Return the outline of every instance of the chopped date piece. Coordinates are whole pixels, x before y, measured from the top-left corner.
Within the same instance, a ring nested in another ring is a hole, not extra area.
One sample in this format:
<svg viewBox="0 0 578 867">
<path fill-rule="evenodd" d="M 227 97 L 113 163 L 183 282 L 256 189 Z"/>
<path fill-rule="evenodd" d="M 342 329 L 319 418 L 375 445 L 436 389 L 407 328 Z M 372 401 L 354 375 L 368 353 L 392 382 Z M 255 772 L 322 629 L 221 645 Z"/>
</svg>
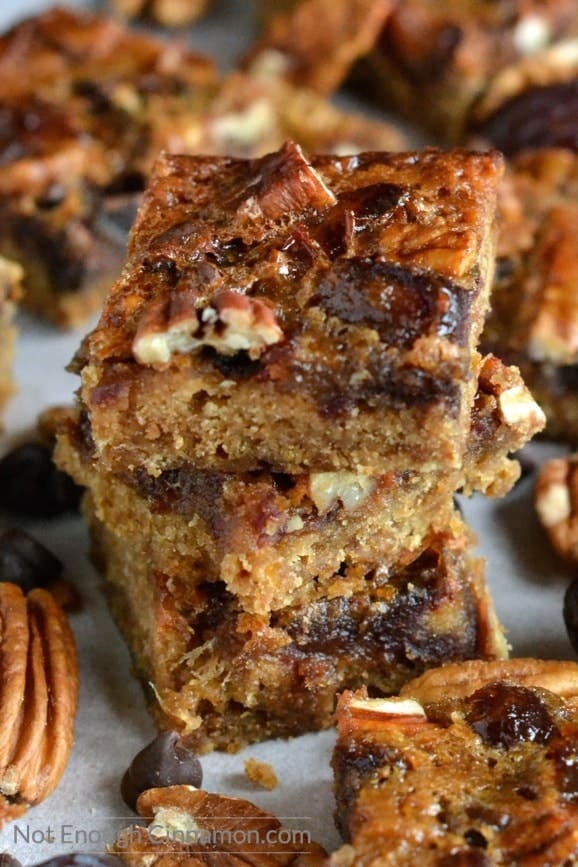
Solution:
<svg viewBox="0 0 578 867">
<path fill-rule="evenodd" d="M 63 568 L 61 561 L 43 545 L 22 529 L 15 528 L 3 531 L 0 535 L 0 581 L 13 583 L 19 586 L 25 594 L 36 587 L 45 587 L 60 578 Z"/>
<path fill-rule="evenodd" d="M 149 789 L 179 785 L 189 785 L 198 788 L 202 782 L 202 767 L 195 754 L 187 745 L 186 740 L 173 731 L 168 731 L 160 734 L 148 745 L 136 755 L 121 781 L 121 793 L 124 801 L 132 809 L 136 811 L 136 803 L 141 793 Z"/>
</svg>

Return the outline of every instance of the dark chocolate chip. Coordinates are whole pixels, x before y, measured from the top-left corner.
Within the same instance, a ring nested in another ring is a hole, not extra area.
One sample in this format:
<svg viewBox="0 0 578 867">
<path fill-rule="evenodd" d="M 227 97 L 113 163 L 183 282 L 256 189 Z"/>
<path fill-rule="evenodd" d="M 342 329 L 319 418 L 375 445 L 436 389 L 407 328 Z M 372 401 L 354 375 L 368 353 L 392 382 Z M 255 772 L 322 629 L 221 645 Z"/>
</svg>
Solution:
<svg viewBox="0 0 578 867">
<path fill-rule="evenodd" d="M 567 588 L 564 599 L 563 611 L 563 615 L 569 640 L 574 650 L 578 653 L 578 577 L 576 577 Z"/>
<path fill-rule="evenodd" d="M 523 742 L 547 743 L 558 732 L 548 708 L 540 696 L 533 690 L 504 683 L 496 682 L 488 685 L 478 690 L 469 698 L 466 718 L 471 727 L 488 745 L 509 748 Z"/>
<path fill-rule="evenodd" d="M 173 731 L 160 733 L 152 742 L 136 755 L 121 781 L 121 794 L 124 800 L 131 809 L 136 810 L 136 802 L 141 793 L 152 788 L 182 785 L 200 786 L 202 781 L 202 770 L 199 760 L 187 745 L 185 740 Z"/>
<path fill-rule="evenodd" d="M 30 535 L 21 529 L 15 528 L 3 531 L 0 535 L 0 581 L 17 584 L 25 594 L 37 587 L 43 587 L 58 579 L 63 571 L 62 563 L 56 556 Z"/>
<path fill-rule="evenodd" d="M 118 857 L 109 855 L 93 853 L 70 853 L 57 856 L 34 865 L 34 867 L 122 867 L 123 862 Z"/>
<path fill-rule="evenodd" d="M 21 445 L 9 453 L 0 460 L 0 509 L 20 516 L 49 518 L 78 510 L 83 489 L 76 485 L 69 476 L 54 465 L 50 449 L 42 444 L 33 442 Z"/>
<path fill-rule="evenodd" d="M 0 867 L 23 867 L 20 861 L 5 851 L 4 853 L 0 853 Z"/>
</svg>

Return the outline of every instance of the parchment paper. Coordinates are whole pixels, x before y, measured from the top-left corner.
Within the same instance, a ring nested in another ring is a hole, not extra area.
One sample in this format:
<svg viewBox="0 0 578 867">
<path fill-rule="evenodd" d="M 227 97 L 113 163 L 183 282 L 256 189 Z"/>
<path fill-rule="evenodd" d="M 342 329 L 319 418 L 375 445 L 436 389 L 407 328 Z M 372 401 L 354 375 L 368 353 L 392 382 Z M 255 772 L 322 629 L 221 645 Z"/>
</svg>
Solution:
<svg viewBox="0 0 578 867">
<path fill-rule="evenodd" d="M 28 865 L 67 851 L 102 851 L 118 829 L 134 820 L 118 795 L 119 780 L 134 754 L 152 738 L 153 731 L 139 684 L 131 677 L 129 655 L 110 618 L 100 590 L 101 579 L 88 561 L 86 533 L 80 518 L 30 524 L 26 527 L 63 559 L 68 573 L 80 586 L 84 601 L 83 611 L 72 618 L 81 660 L 81 693 L 74 751 L 62 781 L 50 798 L 0 832 L 0 851 L 9 851 Z M 479 497 L 463 503 L 465 515 L 480 536 L 480 550 L 488 559 L 488 578 L 515 654 L 573 658 L 562 619 L 562 597 L 569 578 L 551 552 L 534 515 L 531 494 L 532 480 L 527 478 L 505 501 L 492 502 Z M 330 732 L 286 741 L 265 742 L 236 755 L 214 754 L 203 758 L 205 788 L 250 799 L 281 817 L 293 817 L 287 824 L 310 832 L 312 836 L 331 850 L 340 843 L 331 817 L 334 809 L 329 764 L 334 735 Z M 6 433 L 0 439 L 1 452 L 33 427 L 38 412 L 51 404 L 70 402 L 78 382 L 63 370 L 78 346 L 83 332 L 61 334 L 23 315 L 15 370 L 21 391 L 9 407 Z M 250 2 L 223 0 L 208 20 L 195 29 L 190 42 L 215 56 L 227 67 L 250 38 Z M 243 759 L 250 755 L 272 763 L 280 780 L 279 788 L 269 793 L 255 788 L 244 778 Z M 49 5 L 41 0 L 4 0 L 0 6 L 0 27 Z M 531 446 L 541 457 L 556 451 L 556 447 Z"/>
</svg>

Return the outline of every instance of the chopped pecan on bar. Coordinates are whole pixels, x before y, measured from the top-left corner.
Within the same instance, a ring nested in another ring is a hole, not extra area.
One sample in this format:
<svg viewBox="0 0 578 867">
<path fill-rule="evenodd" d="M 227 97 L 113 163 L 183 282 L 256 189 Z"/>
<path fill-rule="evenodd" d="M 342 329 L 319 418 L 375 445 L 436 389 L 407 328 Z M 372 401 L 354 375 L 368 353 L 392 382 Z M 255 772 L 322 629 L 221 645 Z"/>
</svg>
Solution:
<svg viewBox="0 0 578 867">
<path fill-rule="evenodd" d="M 433 867 L 462 864 L 486 866 L 519 864 L 562 865 L 573 863 L 578 855 L 578 822 L 574 766 L 578 728 L 578 665 L 571 662 L 515 660 L 446 666 L 406 685 L 398 699 L 369 699 L 366 693 L 344 693 L 338 709 L 339 736 L 333 759 L 338 822 L 349 844 L 332 857 L 333 864 L 361 865 L 382 860 L 393 867 L 417 864 Z"/>
<path fill-rule="evenodd" d="M 0 617 L 1 629 L 0 652 L 0 705 L 2 720 L 2 736 L 0 740 L 0 824 L 23 814 L 28 807 L 42 801 L 56 786 L 64 770 L 72 747 L 78 688 L 78 668 L 74 639 L 66 618 L 50 593 L 40 589 L 32 590 L 26 598 L 16 585 L 0 582 Z"/>
<path fill-rule="evenodd" d="M 519 476 L 521 469 L 518 462 L 508 458 L 545 427 L 545 416 L 526 386 L 517 368 L 507 367 L 495 356 L 489 355 L 484 358 L 478 379 L 478 388 L 472 412 L 472 422 L 467 456 L 465 493 L 478 489 L 490 496 L 502 496 L 507 493 Z M 505 455 L 501 462 L 498 455 Z"/>
<path fill-rule="evenodd" d="M 223 863 L 250 863 L 263 867 L 320 867 L 328 857 L 322 847 L 301 837 L 300 842 L 291 842 L 290 832 L 282 826 L 278 819 L 248 801 L 181 785 L 167 788 L 150 789 L 140 796 L 137 803 L 138 812 L 149 822 L 149 827 L 135 826 L 123 830 L 116 837 L 112 850 L 129 867 L 153 866 L 173 859 L 183 864 L 212 865 L 217 860 Z"/>
<path fill-rule="evenodd" d="M 540 521 L 557 553 L 570 563 L 578 563 L 578 456 L 573 455 L 567 458 L 553 459 L 545 462 L 539 472 L 535 488 L 535 508 Z"/>
</svg>

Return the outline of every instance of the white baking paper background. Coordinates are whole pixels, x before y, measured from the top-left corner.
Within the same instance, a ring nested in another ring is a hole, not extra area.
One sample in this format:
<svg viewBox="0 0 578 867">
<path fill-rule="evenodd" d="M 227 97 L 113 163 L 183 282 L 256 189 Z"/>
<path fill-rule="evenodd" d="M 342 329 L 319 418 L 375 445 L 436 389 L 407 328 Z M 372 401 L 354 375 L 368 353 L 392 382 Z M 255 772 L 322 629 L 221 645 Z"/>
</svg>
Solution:
<svg viewBox="0 0 578 867">
<path fill-rule="evenodd" d="M 89 562 L 87 535 L 80 518 L 30 524 L 26 526 L 64 561 L 67 573 L 80 587 L 84 602 L 83 611 L 71 617 L 80 653 L 81 687 L 75 746 L 67 769 L 56 791 L 43 803 L 0 831 L 0 851 L 8 851 L 28 865 L 72 851 L 103 851 L 119 829 L 135 819 L 119 797 L 120 778 L 135 753 L 153 737 L 153 727 L 146 710 L 141 688 L 131 675 L 129 655 L 110 618 L 101 591 L 101 579 Z M 532 480 L 526 479 L 505 501 L 491 502 L 479 497 L 463 503 L 465 516 L 480 536 L 480 552 L 488 559 L 488 578 L 515 654 L 574 659 L 563 624 L 562 603 L 569 576 L 549 548 L 532 508 Z M 213 754 L 202 759 L 205 789 L 247 798 L 286 820 L 292 828 L 306 831 L 330 850 L 340 844 L 333 822 L 333 803 L 330 759 L 334 736 L 331 731 L 287 741 L 264 742 L 236 755 Z M 0 451 L 4 451 L 34 427 L 37 414 L 50 404 L 70 402 L 78 380 L 64 370 L 80 342 L 83 331 L 64 335 L 23 315 L 20 319 L 21 332 L 15 368 L 20 391 L 8 410 L 6 433 L 0 437 Z M 208 20 L 193 30 L 191 44 L 213 55 L 226 67 L 249 41 L 251 24 L 250 3 L 242 0 L 222 0 Z M 279 778 L 279 787 L 270 793 L 253 787 L 244 777 L 243 760 L 250 755 L 272 764 Z M 26 14 L 49 6 L 40 0 L 3 0 L 0 6 L 0 23 L 3 27 Z M 541 457 L 556 452 L 556 447 L 531 446 Z"/>
</svg>

